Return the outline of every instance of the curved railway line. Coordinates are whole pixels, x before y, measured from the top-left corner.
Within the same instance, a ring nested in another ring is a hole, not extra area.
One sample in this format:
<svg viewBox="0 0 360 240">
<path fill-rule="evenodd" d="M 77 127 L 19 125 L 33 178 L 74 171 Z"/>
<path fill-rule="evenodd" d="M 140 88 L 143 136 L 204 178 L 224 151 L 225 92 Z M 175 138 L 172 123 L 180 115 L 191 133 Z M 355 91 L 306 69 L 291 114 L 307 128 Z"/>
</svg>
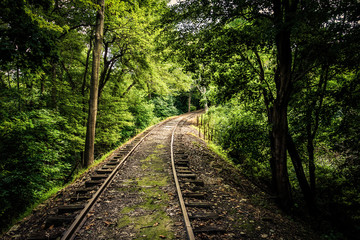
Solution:
<svg viewBox="0 0 360 240">
<path fill-rule="evenodd" d="M 221 232 L 221 229 L 209 228 L 196 229 L 194 231 L 190 222 L 190 218 L 213 218 L 215 214 L 206 214 L 196 216 L 188 214 L 187 208 L 191 207 L 202 208 L 211 208 L 210 204 L 203 202 L 185 202 L 183 198 L 203 198 L 204 193 L 190 192 L 181 192 L 185 189 L 179 186 L 183 183 L 190 183 L 199 186 L 204 186 L 203 182 L 195 179 L 196 175 L 189 169 L 188 163 L 181 151 L 174 152 L 174 137 L 178 126 L 183 124 L 197 113 L 191 113 L 164 121 L 156 125 L 145 131 L 114 152 L 110 158 L 94 171 L 89 180 L 85 181 L 83 187 L 75 189 L 70 200 L 57 207 L 56 214 L 48 216 L 45 222 L 46 227 L 54 228 L 59 227 L 62 229 L 66 226 L 66 230 L 61 236 L 61 240 L 66 240 L 75 239 L 78 232 L 84 224 L 90 211 L 101 195 L 106 189 L 129 157 L 152 132 L 155 129 L 168 123 L 172 129 L 171 142 L 171 158 L 172 170 L 179 200 L 183 216 L 185 228 L 187 233 L 188 239 L 192 240 L 195 239 L 194 232 Z M 32 240 L 49 239 L 48 235 L 40 233 L 36 233 L 26 239 Z M 172 121 L 174 119 L 177 120 L 174 127 Z"/>
<path fill-rule="evenodd" d="M 148 129 L 114 151 L 106 160 L 82 175 L 79 179 L 59 192 L 33 211 L 31 215 L 19 222 L 0 239 L 13 240 L 75 239 L 79 240 L 96 239 L 121 239 L 125 240 L 140 239 L 210 239 L 319 239 L 304 232 L 300 226 L 281 216 L 269 203 L 268 196 L 238 173 L 236 169 L 217 156 L 207 147 L 206 143 L 197 137 L 198 131 L 191 126 L 195 122 L 193 117 L 200 112 L 196 112 L 168 119 Z M 266 202 L 266 208 L 253 205 L 252 200 Z"/>
</svg>

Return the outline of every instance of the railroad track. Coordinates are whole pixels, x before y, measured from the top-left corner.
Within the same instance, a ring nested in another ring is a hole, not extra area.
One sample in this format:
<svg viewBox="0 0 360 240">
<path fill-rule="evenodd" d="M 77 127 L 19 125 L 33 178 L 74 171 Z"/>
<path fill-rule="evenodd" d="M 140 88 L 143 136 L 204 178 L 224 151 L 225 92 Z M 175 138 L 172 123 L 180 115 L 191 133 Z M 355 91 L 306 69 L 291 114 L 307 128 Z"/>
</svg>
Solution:
<svg viewBox="0 0 360 240">
<path fill-rule="evenodd" d="M 226 228 L 217 226 L 214 222 L 221 217 L 216 211 L 214 204 L 208 200 L 208 194 L 210 194 L 206 189 L 203 181 L 198 179 L 197 173 L 191 168 L 191 164 L 181 144 L 176 145 L 175 138 L 176 131 L 178 126 L 184 124 L 192 115 L 184 118 L 173 128 L 171 142 L 171 165 L 179 201 L 182 212 L 188 239 L 193 240 L 202 238 L 202 234 L 212 235 L 226 233 Z"/>
<path fill-rule="evenodd" d="M 150 128 L 134 138 L 114 152 L 100 167 L 93 171 L 93 172 L 88 180 L 84 181 L 82 187 L 74 189 L 70 195 L 72 195 L 64 201 L 62 205 L 57 206 L 54 214 L 47 216 L 43 227 L 58 233 L 54 235 L 42 232 L 34 233 L 25 239 L 31 240 L 54 239 L 59 239 L 63 240 L 74 239 L 76 234 L 85 222 L 88 214 L 101 195 L 109 185 L 111 183 L 119 169 L 123 166 L 128 158 L 152 131 L 171 120 L 170 118 Z M 60 230 L 66 229 L 65 232 Z M 58 232 L 55 228 L 59 228 Z"/>
<path fill-rule="evenodd" d="M 229 165 L 206 148 L 206 144 L 198 139 L 196 130 L 188 126 L 191 114 L 174 118 L 167 122 L 163 122 L 148 130 L 114 152 L 107 161 L 90 170 L 75 182 L 59 192 L 44 204 L 36 208 L 30 216 L 25 218 L 0 238 L 8 240 L 13 239 L 80 239 L 131 239 L 138 238 L 157 239 L 161 238 L 174 239 L 266 239 L 278 239 L 291 236 L 304 236 L 303 228 L 280 216 L 278 212 L 254 206 L 250 201 L 252 196 L 266 200 L 267 196 L 250 182 L 244 179 Z M 174 175 L 182 212 L 185 217 L 181 216 L 174 185 L 170 175 Z M 107 180 L 117 172 L 113 181 Z M 100 196 L 99 200 L 95 203 L 96 196 Z M 140 143 L 142 147 L 135 151 Z M 294 229 L 299 229 L 294 235 Z M 313 239 L 309 234 L 307 239 Z"/>
<path fill-rule="evenodd" d="M 180 205 L 182 210 L 185 228 L 187 233 L 188 239 L 201 239 L 201 233 L 212 234 L 220 234 L 227 231 L 225 228 L 214 226 L 214 221 L 220 217 L 216 212 L 213 203 L 207 200 L 208 192 L 207 194 L 204 182 L 198 178 L 196 173 L 191 169 L 190 162 L 182 147 L 181 143 L 175 141 L 176 132 L 179 126 L 186 123 L 189 118 L 193 117 L 195 113 L 179 116 L 175 123 L 171 119 L 162 122 L 145 131 L 114 152 L 106 162 L 102 163 L 100 167 L 93 171 L 89 178 L 79 187 L 75 189 L 63 204 L 57 206 L 56 213 L 46 217 L 44 229 L 52 229 L 59 228 L 58 233 L 54 235 L 39 233 L 38 232 L 25 239 L 33 240 L 50 239 L 61 239 L 62 240 L 75 239 L 78 232 L 86 221 L 89 213 L 101 195 L 111 183 L 119 169 L 123 166 L 129 157 L 141 143 L 150 135 L 152 131 L 170 121 L 169 128 L 172 128 L 171 145 L 171 164 Z"/>
</svg>

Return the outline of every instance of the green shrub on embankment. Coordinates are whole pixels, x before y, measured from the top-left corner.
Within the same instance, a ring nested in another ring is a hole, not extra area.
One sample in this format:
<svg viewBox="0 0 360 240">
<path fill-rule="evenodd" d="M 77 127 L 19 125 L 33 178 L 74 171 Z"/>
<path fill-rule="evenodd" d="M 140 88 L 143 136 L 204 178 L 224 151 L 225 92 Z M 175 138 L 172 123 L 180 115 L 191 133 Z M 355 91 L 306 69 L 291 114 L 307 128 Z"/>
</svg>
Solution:
<svg viewBox="0 0 360 240">
<path fill-rule="evenodd" d="M 68 126 L 66 119 L 59 115 L 57 112 L 43 109 L 19 114 L 0 123 L 0 154 L 1 158 L 0 169 L 0 200 L 1 210 L 0 214 L 1 226 L 5 226 L 11 221 L 14 216 L 17 216 L 23 212 L 31 205 L 41 198 L 44 193 L 50 189 L 64 182 L 79 154 L 83 141 L 78 137 L 74 133 Z"/>
<path fill-rule="evenodd" d="M 202 132 L 205 129 L 206 138 L 210 138 L 214 142 L 222 147 L 227 153 L 229 157 L 235 164 L 240 166 L 244 174 L 254 179 L 260 179 L 264 181 L 268 181 L 270 177 L 269 168 L 269 160 L 270 152 L 268 140 L 268 131 L 266 123 L 266 120 L 262 114 L 255 114 L 249 110 L 233 101 L 221 106 L 208 108 L 210 109 L 199 121 L 203 123 Z"/>
<path fill-rule="evenodd" d="M 308 221 L 313 221 L 313 227 L 322 232 L 325 239 L 353 239 L 360 230 L 360 211 L 359 166 L 358 135 L 360 114 L 353 111 L 350 116 L 340 115 L 330 123 L 324 127 L 315 139 L 316 143 L 315 153 L 316 183 L 316 203 L 318 214 L 309 218 Z M 200 118 L 202 132 L 205 132 L 206 138 L 221 146 L 228 156 L 248 178 L 265 183 L 270 187 L 271 178 L 270 159 L 269 129 L 264 115 L 259 113 L 257 109 L 251 109 L 249 105 L 245 106 L 233 99 L 226 104 L 210 108 L 208 112 Z M 295 212 L 307 215 L 302 194 L 292 162 L 289 157 L 288 164 L 288 171 L 295 203 Z M 294 139 L 302 158 L 305 175 L 309 180 L 308 160 L 306 150 L 306 142 L 297 129 L 299 125 L 293 121 L 298 115 L 290 116 L 289 128 L 296 133 Z"/>
</svg>

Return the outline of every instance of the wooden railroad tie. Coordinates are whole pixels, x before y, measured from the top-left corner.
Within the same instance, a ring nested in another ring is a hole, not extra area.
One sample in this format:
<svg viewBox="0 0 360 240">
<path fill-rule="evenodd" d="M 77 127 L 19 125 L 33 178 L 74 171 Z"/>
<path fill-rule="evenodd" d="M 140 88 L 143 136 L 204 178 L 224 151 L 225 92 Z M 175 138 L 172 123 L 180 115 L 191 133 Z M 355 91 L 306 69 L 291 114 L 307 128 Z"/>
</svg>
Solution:
<svg viewBox="0 0 360 240">
<path fill-rule="evenodd" d="M 83 188 L 77 189 L 76 192 L 75 190 L 76 194 L 85 194 L 91 191 L 95 190 L 96 189 L 92 187 L 90 188 Z"/>
<path fill-rule="evenodd" d="M 59 206 L 58 209 L 58 214 L 71 213 L 81 210 L 86 206 L 84 205 L 66 205 L 62 206 Z"/>
<path fill-rule="evenodd" d="M 203 208 L 211 208 L 213 206 L 212 203 L 206 202 L 188 202 L 184 204 L 188 207 Z"/>
<path fill-rule="evenodd" d="M 215 226 L 206 226 L 202 227 L 194 228 L 194 233 L 223 233 L 228 231 L 224 228 Z"/>
<path fill-rule="evenodd" d="M 112 170 L 106 169 L 101 169 L 94 171 L 98 174 L 108 174 L 112 173 Z"/>
<path fill-rule="evenodd" d="M 79 196 L 75 196 L 71 197 L 71 201 L 73 202 L 80 201 L 85 201 L 91 199 L 91 196 L 85 195 L 81 195 Z"/>
<path fill-rule="evenodd" d="M 187 178 L 184 178 L 180 180 L 183 182 L 191 183 L 198 186 L 203 186 L 205 185 L 203 181 L 199 180 L 195 180 Z"/>
<path fill-rule="evenodd" d="M 190 173 L 192 174 L 178 174 L 176 175 L 180 178 L 188 178 L 195 179 L 196 178 L 196 174 L 194 174 Z"/>
<path fill-rule="evenodd" d="M 102 169 L 112 169 L 116 168 L 116 165 L 107 164 L 103 166 Z"/>
<path fill-rule="evenodd" d="M 98 180 L 105 179 L 109 176 L 106 174 L 96 174 L 91 176 L 91 180 L 96 180 L 94 181 Z"/>
<path fill-rule="evenodd" d="M 189 218 L 192 219 L 214 219 L 219 218 L 218 214 L 214 213 L 196 213 L 192 214 L 189 214 Z"/>
<path fill-rule="evenodd" d="M 193 198 L 197 198 L 201 199 L 205 198 L 206 194 L 204 193 L 195 193 L 191 192 L 189 193 L 184 193 L 183 195 L 184 197 Z"/>
<path fill-rule="evenodd" d="M 186 170 L 190 171 L 190 168 L 187 166 L 178 166 L 176 169 L 177 171 L 182 170 L 186 171 Z"/>
<path fill-rule="evenodd" d="M 191 174 L 194 173 L 190 170 L 185 170 L 179 169 L 176 171 L 180 174 Z"/>
<path fill-rule="evenodd" d="M 99 185 L 103 183 L 103 180 L 89 180 L 91 181 L 86 181 L 85 183 L 85 187 L 87 188 Z"/>
</svg>

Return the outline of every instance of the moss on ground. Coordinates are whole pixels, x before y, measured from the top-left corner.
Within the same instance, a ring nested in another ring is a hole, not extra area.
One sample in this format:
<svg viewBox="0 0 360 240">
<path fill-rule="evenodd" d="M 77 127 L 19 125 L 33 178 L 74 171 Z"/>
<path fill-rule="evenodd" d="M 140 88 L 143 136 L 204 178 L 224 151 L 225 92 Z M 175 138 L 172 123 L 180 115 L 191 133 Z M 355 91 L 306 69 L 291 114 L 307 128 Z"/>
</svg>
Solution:
<svg viewBox="0 0 360 240">
<path fill-rule="evenodd" d="M 164 170 L 166 168 L 166 164 L 159 156 L 163 151 L 164 145 L 158 145 L 152 154 L 151 154 L 145 159 L 141 160 L 141 166 L 144 171 L 143 177 L 135 179 L 138 187 L 129 189 L 132 191 L 138 191 L 144 201 L 131 207 L 123 208 L 122 213 L 123 217 L 119 218 L 117 224 L 118 228 L 130 227 L 136 231 L 136 239 L 158 239 L 160 238 L 173 239 L 174 237 L 172 230 L 173 223 L 171 218 L 167 215 L 166 210 L 168 205 L 169 195 L 162 188 L 168 185 L 168 177 Z"/>
</svg>

